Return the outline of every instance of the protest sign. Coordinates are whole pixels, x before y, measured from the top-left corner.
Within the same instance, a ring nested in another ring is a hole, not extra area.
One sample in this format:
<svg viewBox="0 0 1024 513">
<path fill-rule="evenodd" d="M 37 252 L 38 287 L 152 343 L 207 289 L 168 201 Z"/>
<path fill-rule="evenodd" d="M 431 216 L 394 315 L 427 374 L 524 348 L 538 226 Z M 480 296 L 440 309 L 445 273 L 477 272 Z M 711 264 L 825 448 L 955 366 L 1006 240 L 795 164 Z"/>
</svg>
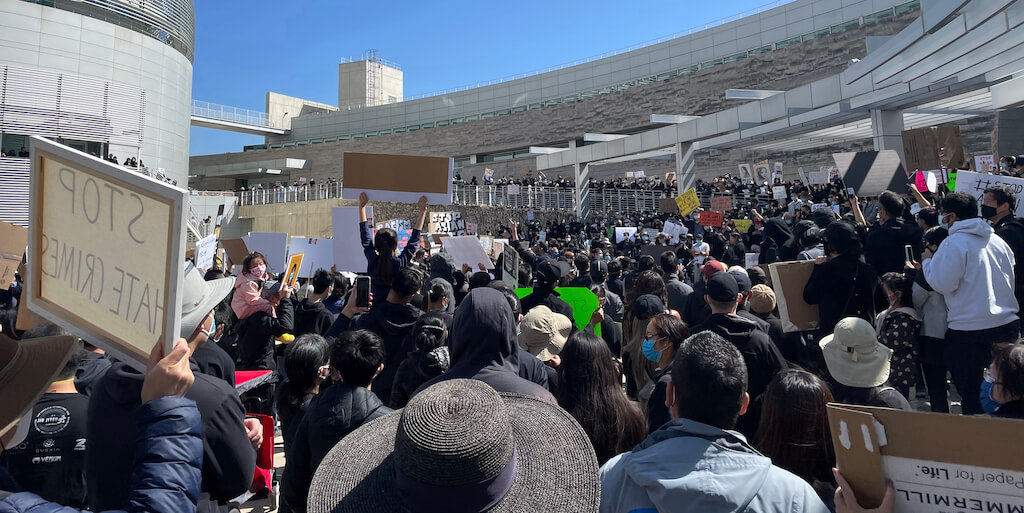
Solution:
<svg viewBox="0 0 1024 513">
<path fill-rule="evenodd" d="M 615 227 L 615 242 L 620 242 L 625 241 L 627 234 L 631 239 L 635 237 L 637 231 L 637 227 Z"/>
<path fill-rule="evenodd" d="M 221 240 L 220 243 L 226 251 L 229 262 L 231 266 L 243 264 L 244 260 L 249 253 L 249 251 L 243 239 L 239 238 L 240 239 L 233 239 Z"/>
<path fill-rule="evenodd" d="M 360 193 L 365 192 L 371 200 L 413 203 L 418 202 L 421 196 L 426 196 L 431 205 L 444 205 L 451 204 L 454 160 L 447 157 L 434 157 L 344 152 L 343 157 L 343 171 L 344 185 L 342 193 L 344 199 L 358 199 Z"/>
<path fill-rule="evenodd" d="M 787 191 L 785 186 L 772 186 L 773 199 L 778 200 L 785 200 L 787 196 Z"/>
<path fill-rule="evenodd" d="M 813 171 L 808 174 L 808 183 L 811 185 L 824 185 L 828 184 L 829 178 L 829 171 Z"/>
<path fill-rule="evenodd" d="M 934 171 L 918 171 L 915 176 L 915 187 L 921 192 L 929 191 L 935 193 L 938 189 L 938 174 Z"/>
<path fill-rule="evenodd" d="M 214 254 L 217 247 L 217 242 L 215 234 L 211 234 L 196 243 L 195 254 L 195 266 L 202 269 L 208 269 L 213 266 Z"/>
<path fill-rule="evenodd" d="M 337 270 L 356 273 L 367 271 L 367 260 L 362 246 L 359 231 L 359 207 L 351 207 L 338 207 L 332 208 L 333 259 L 333 264 Z"/>
<path fill-rule="evenodd" d="M 433 234 L 441 234 L 454 236 L 467 234 L 467 225 L 460 212 L 429 212 L 429 224 L 428 231 Z"/>
<path fill-rule="evenodd" d="M 504 283 L 513 288 L 518 288 L 518 283 L 520 260 L 520 255 L 516 250 L 505 244 L 502 253 L 502 274 L 501 278 Z"/>
<path fill-rule="evenodd" d="M 659 199 L 659 203 L 658 214 L 674 214 L 678 212 L 678 206 L 674 198 L 665 198 Z"/>
<path fill-rule="evenodd" d="M 775 294 L 784 332 L 788 333 L 792 332 L 817 330 L 819 321 L 818 305 L 808 305 L 803 298 L 803 290 L 810 277 L 815 265 L 813 261 L 777 263 L 769 265 L 769 273 Z"/>
<path fill-rule="evenodd" d="M 975 171 L 981 173 L 992 173 L 996 167 L 995 159 L 994 155 L 980 155 L 975 157 Z"/>
<path fill-rule="evenodd" d="M 39 137 L 31 137 L 32 167 L 30 182 L 30 217 L 26 285 L 22 298 L 29 309 L 119 357 L 137 369 L 145 369 L 152 348 L 161 342 L 168 353 L 180 335 L 187 191 Z"/>
<path fill-rule="evenodd" d="M 739 164 L 738 167 L 740 178 L 742 182 L 754 182 L 754 176 L 750 164 Z"/>
<path fill-rule="evenodd" d="M 333 239 L 326 238 L 316 239 L 318 238 L 291 237 L 289 249 L 293 254 L 302 252 L 304 255 L 299 272 L 299 276 L 309 278 L 315 273 L 317 269 L 323 269 L 329 271 L 334 261 L 334 256 Z"/>
<path fill-rule="evenodd" d="M 261 232 L 251 232 L 242 238 L 250 252 L 258 252 L 264 255 L 268 272 L 279 273 L 285 270 L 287 263 L 288 246 L 289 236 L 285 233 Z"/>
<path fill-rule="evenodd" d="M 981 416 L 962 416 L 832 403 L 827 409 L 837 467 L 851 486 L 862 508 L 875 508 L 881 503 L 886 491 L 886 479 L 894 484 L 894 512 L 915 513 L 950 511 L 1024 511 L 1024 444 L 1011 442 L 1019 439 L 1021 421 Z M 957 446 L 953 441 L 970 441 L 970 448 Z"/>
<path fill-rule="evenodd" d="M 507 186 L 507 195 L 519 195 L 520 193 L 520 186 L 518 185 L 512 184 Z"/>
<path fill-rule="evenodd" d="M 714 227 L 718 227 L 722 226 L 723 218 L 723 213 L 706 211 L 700 213 L 699 223 L 701 226 Z"/>
<path fill-rule="evenodd" d="M 585 287 L 559 287 L 554 290 L 559 294 L 559 298 L 567 302 L 573 310 L 573 320 L 579 330 L 584 330 L 589 323 L 592 315 L 600 306 L 600 300 L 595 294 Z M 533 292 L 533 288 L 517 288 L 515 291 L 516 295 L 521 299 L 527 296 Z M 595 335 L 601 336 L 600 324 L 595 327 Z"/>
<path fill-rule="evenodd" d="M 734 219 L 733 222 L 736 229 L 738 231 L 741 233 L 746 234 L 749 230 L 753 223 L 752 220 L 746 219 Z"/>
<path fill-rule="evenodd" d="M 484 251 L 477 237 L 476 236 L 450 236 L 442 238 L 442 244 L 445 250 L 452 259 L 453 264 L 460 270 L 464 263 L 474 270 L 474 272 L 479 270 L 479 264 L 483 264 L 488 269 L 493 269 L 494 266 L 489 257 Z"/>
<path fill-rule="evenodd" d="M 667 172 L 664 176 L 666 186 L 670 186 L 672 182 L 676 180 L 676 173 L 674 172 Z"/>
<path fill-rule="evenodd" d="M 871 196 L 877 196 L 887 190 L 905 192 L 908 179 L 898 153 L 893 150 L 879 151 L 873 151 L 838 153 L 833 154 L 839 174 L 848 188 L 853 188 L 857 195 L 862 197 Z"/>
<path fill-rule="evenodd" d="M 828 204 L 824 203 L 815 203 L 810 206 L 811 212 L 814 212 L 822 208 L 828 208 L 829 206 Z"/>
<path fill-rule="evenodd" d="M 483 176 L 488 179 L 494 178 L 493 177 L 494 172 L 493 169 L 487 168 L 485 168 Z"/>
<path fill-rule="evenodd" d="M 16 330 L 24 331 L 32 328 L 44 322 L 44 319 L 27 308 L 27 301 L 23 300 L 18 303 L 15 327 Z M 17 273 L 24 278 L 27 274 L 25 263 L 21 263 L 17 268 Z"/>
<path fill-rule="evenodd" d="M 378 230 L 385 228 L 389 228 L 398 232 L 398 231 L 411 230 L 412 228 L 411 220 L 407 219 L 393 219 L 375 224 L 375 229 Z"/>
<path fill-rule="evenodd" d="M 489 236 L 479 236 L 478 239 L 480 245 L 487 255 L 490 256 L 493 254 L 494 242 L 494 238 Z"/>
<path fill-rule="evenodd" d="M 769 182 L 770 178 L 770 169 L 767 163 L 759 163 L 754 166 L 754 173 L 757 183 L 762 183 Z"/>
<path fill-rule="evenodd" d="M 672 251 L 672 248 L 664 245 L 658 245 L 648 244 L 640 247 L 640 255 L 648 255 L 652 256 L 655 260 L 655 262 L 660 262 L 660 258 L 662 254 L 666 251 Z"/>
<path fill-rule="evenodd" d="M 806 186 L 810 185 L 808 178 L 803 168 L 801 167 L 799 168 L 798 169 L 798 173 L 801 180 L 805 187 Z"/>
<path fill-rule="evenodd" d="M 635 177 L 635 173 L 631 171 L 625 173 L 625 177 L 631 179 Z"/>
<path fill-rule="evenodd" d="M 938 143 L 936 131 L 931 127 L 902 131 L 901 136 L 903 144 L 907 170 L 911 171 L 928 170 L 936 170 L 941 168 L 938 152 Z"/>
<path fill-rule="evenodd" d="M 745 253 L 745 268 L 749 269 L 758 265 L 759 259 L 759 253 Z"/>
<path fill-rule="evenodd" d="M 532 210 L 528 210 L 527 213 L 527 220 L 530 221 L 534 221 L 534 213 Z"/>
<path fill-rule="evenodd" d="M 989 187 L 998 186 L 1003 186 L 1007 187 L 1020 197 L 1024 192 L 1024 179 L 1006 176 L 985 174 L 963 171 L 956 174 L 955 185 L 955 192 L 962 192 L 974 196 L 978 200 L 979 210 L 984 198 L 984 190 Z M 1024 201 L 1018 201 L 1014 213 L 1014 217 L 1024 217 Z"/>
<path fill-rule="evenodd" d="M 733 205 L 733 200 L 732 196 L 714 196 L 710 198 L 710 210 L 718 212 L 725 212 L 731 210 Z"/>
<path fill-rule="evenodd" d="M 772 181 L 773 185 L 777 180 L 784 180 L 784 172 L 783 174 L 784 167 L 783 163 L 777 161 L 774 165 L 774 170 L 772 174 Z"/>
<path fill-rule="evenodd" d="M 690 188 L 676 198 L 675 199 L 679 212 L 679 214 L 685 216 L 691 213 L 692 211 L 700 206 L 700 202 L 696 192 L 695 188 Z"/>
<path fill-rule="evenodd" d="M 302 263 L 304 254 L 301 252 L 290 254 L 288 266 L 283 283 L 287 284 L 290 287 L 295 287 L 299 277 L 299 273 Z"/>
<path fill-rule="evenodd" d="M 663 228 L 663 232 L 670 236 L 673 241 L 677 241 L 683 236 L 688 233 L 688 229 L 685 226 L 668 221 L 665 221 Z"/>
<path fill-rule="evenodd" d="M 0 289 L 6 290 L 14 280 L 14 276 L 20 264 L 28 243 L 28 229 L 5 222 L 0 222 Z"/>
</svg>

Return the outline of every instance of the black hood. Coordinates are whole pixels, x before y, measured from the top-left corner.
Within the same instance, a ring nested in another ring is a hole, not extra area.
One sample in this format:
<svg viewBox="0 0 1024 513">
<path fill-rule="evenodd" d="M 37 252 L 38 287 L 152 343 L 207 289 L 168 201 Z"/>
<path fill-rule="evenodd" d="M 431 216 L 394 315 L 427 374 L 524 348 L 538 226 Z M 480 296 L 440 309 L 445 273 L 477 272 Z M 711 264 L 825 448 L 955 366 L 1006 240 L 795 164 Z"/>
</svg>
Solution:
<svg viewBox="0 0 1024 513">
<path fill-rule="evenodd" d="M 298 306 L 299 311 L 310 313 L 314 313 L 326 309 L 324 302 L 320 301 L 314 303 L 308 298 L 301 300 Z"/>
<path fill-rule="evenodd" d="M 771 239 L 776 245 L 781 246 L 791 239 L 793 234 L 790 228 L 782 218 L 771 218 L 766 221 L 764 229 L 764 233 L 765 237 Z"/>
<path fill-rule="evenodd" d="M 455 314 L 450 341 L 452 369 L 446 374 L 455 377 L 472 377 L 480 370 L 488 367 L 518 373 L 519 361 L 516 328 L 509 302 L 502 293 L 494 289 L 484 287 L 472 290 L 459 306 Z"/>
<path fill-rule="evenodd" d="M 759 329 L 758 325 L 755 321 L 733 314 L 714 314 L 701 326 L 705 329 L 710 329 L 731 340 L 734 337 L 749 337 L 754 331 Z"/>
<path fill-rule="evenodd" d="M 122 361 L 114 361 L 105 376 L 99 383 L 103 390 L 116 404 L 134 409 L 140 402 L 144 375 Z"/>
<path fill-rule="evenodd" d="M 386 302 L 378 308 L 367 314 L 369 323 L 373 325 L 372 331 L 385 338 L 392 338 L 403 339 L 414 324 L 423 313 L 420 309 L 409 303 L 399 304 Z"/>
</svg>

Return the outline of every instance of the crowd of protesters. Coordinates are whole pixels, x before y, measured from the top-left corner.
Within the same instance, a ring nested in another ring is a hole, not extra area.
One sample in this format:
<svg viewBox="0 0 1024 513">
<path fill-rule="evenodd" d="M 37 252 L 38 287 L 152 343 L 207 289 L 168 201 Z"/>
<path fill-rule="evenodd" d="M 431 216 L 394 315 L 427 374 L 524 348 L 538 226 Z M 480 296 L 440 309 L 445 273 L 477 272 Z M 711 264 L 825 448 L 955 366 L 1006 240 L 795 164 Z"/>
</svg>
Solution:
<svg viewBox="0 0 1024 513">
<path fill-rule="evenodd" d="M 22 287 L 18 279 L 0 295 L 0 511 L 57 512 L 61 506 L 99 511 L 232 511 L 246 491 L 261 492 L 258 455 L 280 430 L 286 458 L 279 488 L 281 511 L 863 511 L 837 466 L 824 405 L 833 402 L 911 410 L 911 402 L 924 399 L 931 411 L 949 413 L 951 398 L 960 397 L 960 413 L 1024 419 L 1024 345 L 1018 344 L 1024 222 L 1014 217 L 1017 196 L 1004 186 L 987 189 L 980 204 L 969 194 L 889 190 L 869 199 L 850 195 L 840 180 L 810 187 L 788 182 L 786 199 L 763 200 L 767 185 L 726 177 L 696 184 L 700 191 L 734 198 L 719 227 L 700 225 L 701 208 L 691 213 L 607 212 L 586 221 L 508 223 L 483 230 L 508 239 L 521 267 L 505 272 L 503 253 L 479 269 L 456 267 L 448 254 L 419 247 L 428 203 L 422 197 L 409 241 L 401 250 L 394 229 L 374 230 L 364 212 L 370 198 L 360 197 L 360 234 L 370 286 L 361 289 L 349 275 L 321 268 L 293 290 L 259 252 L 247 255 L 236 278 L 215 267 L 204 274 L 189 263 L 182 274 L 181 342 L 166 356 L 158 346 L 145 373 L 51 324 L 15 330 Z M 816 331 L 785 331 L 776 294 L 761 264 L 803 260 L 814 267 L 801 296 L 820 310 Z M 599 297 L 598 308 L 583 326 L 559 287 L 585 287 Z M 273 378 L 238 395 L 238 371 L 268 371 Z M 892 511 L 894 490 L 890 485 L 879 511 Z M 684 228 L 670 235 L 662 231 L 668 221 Z"/>
</svg>

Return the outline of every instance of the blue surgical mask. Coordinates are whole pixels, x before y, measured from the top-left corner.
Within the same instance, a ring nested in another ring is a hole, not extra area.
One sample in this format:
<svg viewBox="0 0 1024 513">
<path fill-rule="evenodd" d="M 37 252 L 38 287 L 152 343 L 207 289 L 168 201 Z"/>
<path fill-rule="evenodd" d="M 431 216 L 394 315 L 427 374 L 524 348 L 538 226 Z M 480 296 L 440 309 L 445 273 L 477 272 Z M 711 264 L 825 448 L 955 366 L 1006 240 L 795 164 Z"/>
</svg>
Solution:
<svg viewBox="0 0 1024 513">
<path fill-rule="evenodd" d="M 983 410 L 989 414 L 993 414 L 1001 404 L 993 399 L 991 395 L 994 384 L 994 379 L 986 373 L 982 382 L 979 397 Z"/>
<path fill-rule="evenodd" d="M 660 360 L 662 352 L 654 349 L 655 339 L 645 338 L 642 344 L 642 351 L 644 356 L 649 360 L 653 362 L 657 362 Z"/>
<path fill-rule="evenodd" d="M 209 339 L 213 340 L 213 333 L 216 331 L 215 318 L 212 314 L 210 317 L 211 323 L 209 330 L 204 330 L 200 327 L 200 331 L 206 335 Z"/>
</svg>

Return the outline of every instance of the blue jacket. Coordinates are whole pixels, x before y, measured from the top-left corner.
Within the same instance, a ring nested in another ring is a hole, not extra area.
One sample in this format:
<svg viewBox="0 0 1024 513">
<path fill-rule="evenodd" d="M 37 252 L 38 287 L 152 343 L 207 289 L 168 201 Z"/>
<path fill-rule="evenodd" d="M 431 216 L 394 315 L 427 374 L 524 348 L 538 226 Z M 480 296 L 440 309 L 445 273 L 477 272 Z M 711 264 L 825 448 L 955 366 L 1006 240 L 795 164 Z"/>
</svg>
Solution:
<svg viewBox="0 0 1024 513">
<path fill-rule="evenodd" d="M 676 419 L 653 433 L 631 452 L 614 457 L 600 469 L 601 485 L 601 513 L 652 513 L 656 511 L 664 513 L 691 511 L 705 513 L 744 511 L 756 513 L 828 513 L 827 509 L 811 486 L 798 477 L 772 464 L 771 460 L 750 447 L 741 434 L 685 419 Z"/>
<path fill-rule="evenodd" d="M 364 221 L 360 223 L 360 230 L 361 244 L 364 249 L 364 254 L 367 260 L 367 272 L 371 277 L 371 291 L 374 297 L 376 305 L 382 304 L 386 298 L 390 289 L 389 285 L 385 284 L 376 273 L 378 256 L 373 246 L 374 233 L 372 223 Z M 421 233 L 419 229 L 413 229 L 408 242 L 402 251 L 392 262 L 392 276 L 394 276 L 410 262 L 419 248 Z"/>
<path fill-rule="evenodd" d="M 200 415 L 193 400 L 177 397 L 164 397 L 145 404 L 137 409 L 138 428 L 130 500 L 126 512 L 165 513 L 178 513 L 195 512 L 200 491 L 203 448 Z M 0 490 L 0 513 L 74 513 L 78 511 L 47 501 L 32 493 L 18 493 L 5 496 Z"/>
</svg>

